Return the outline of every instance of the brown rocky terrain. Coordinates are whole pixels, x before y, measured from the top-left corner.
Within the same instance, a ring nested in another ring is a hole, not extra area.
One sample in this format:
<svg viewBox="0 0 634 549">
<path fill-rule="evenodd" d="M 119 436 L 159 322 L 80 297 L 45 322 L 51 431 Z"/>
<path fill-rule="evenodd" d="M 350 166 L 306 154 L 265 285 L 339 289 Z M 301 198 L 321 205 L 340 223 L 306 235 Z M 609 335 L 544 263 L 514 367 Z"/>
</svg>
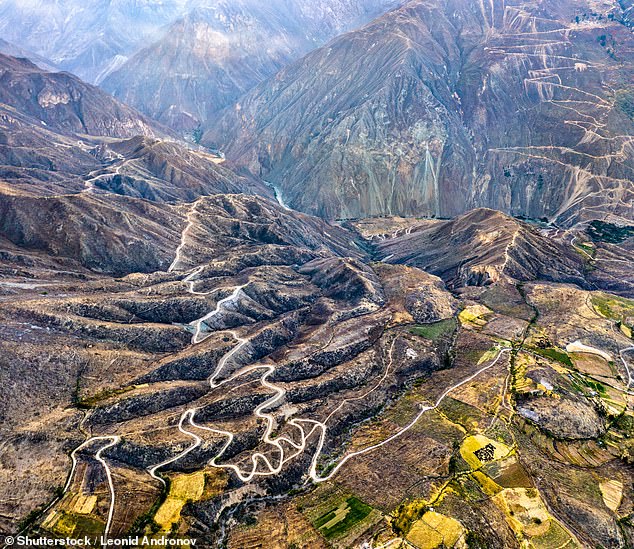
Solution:
<svg viewBox="0 0 634 549">
<path fill-rule="evenodd" d="M 169 133 L 166 129 L 144 117 L 132 109 L 117 102 L 104 92 L 67 73 L 53 73 L 41 69 L 26 59 L 20 59 L 0 54 L 0 100 L 4 106 L 12 108 L 39 121 L 41 125 L 61 133 L 96 135 L 111 137 L 131 137 L 137 135 L 159 136 Z"/>
<path fill-rule="evenodd" d="M 42 70 L 28 61 L 0 55 L 0 193 L 12 196 L 2 205 L 13 208 L 17 201 L 25 200 L 32 205 L 31 197 L 47 196 L 52 198 L 37 203 L 67 202 L 70 194 L 77 195 L 73 200 L 91 202 L 91 196 L 105 192 L 162 202 L 192 201 L 201 196 L 219 193 L 257 193 L 268 197 L 273 194 L 264 183 L 252 177 L 238 175 L 226 167 L 222 158 L 200 147 L 194 147 L 176 140 L 166 128 L 115 100 L 104 92 L 66 73 L 53 73 Z M 24 206 L 17 208 L 31 216 L 37 212 Z"/>
<path fill-rule="evenodd" d="M 389 262 L 413 265 L 443 278 L 454 287 L 467 286 L 483 286 L 496 282 L 505 275 L 516 280 L 525 281 L 539 279 L 584 284 L 584 260 L 572 247 L 560 245 L 551 239 L 543 237 L 537 229 L 494 210 L 478 209 L 449 221 L 423 223 L 415 226 L 409 234 L 380 242 L 381 257 Z"/>
<path fill-rule="evenodd" d="M 383 261 L 415 266 L 440 277 L 452 288 L 468 286 L 486 286 L 505 278 L 521 281 L 546 280 L 574 284 L 591 289 L 604 289 L 631 297 L 634 289 L 631 270 L 632 256 L 627 244 L 623 241 L 610 243 L 610 232 L 623 230 L 612 224 L 605 224 L 606 232 L 596 232 L 591 224 L 581 233 L 558 229 L 544 223 L 522 221 L 490 209 L 478 209 L 450 220 L 420 220 L 410 222 L 410 227 L 397 229 L 394 233 L 378 233 L 374 226 L 384 225 L 380 220 L 355 223 L 357 230 L 371 237 Z"/>
<path fill-rule="evenodd" d="M 297 101 L 284 104 L 290 122 L 301 107 L 312 132 L 282 139 L 277 99 L 271 95 L 252 122 L 270 117 L 271 147 L 264 140 L 236 159 L 253 169 L 256 155 L 268 177 L 283 164 L 285 177 L 265 183 L 211 150 L 178 141 L 165 128 L 68 74 L 51 74 L 23 60 L 0 56 L 0 302 L 0 541 L 18 532 L 60 538 L 117 538 L 144 534 L 158 543 L 195 537 L 199 547 L 353 548 L 626 548 L 634 546 L 634 230 L 629 203 L 627 103 L 610 95 L 618 72 L 625 78 L 629 69 L 622 32 L 630 32 L 628 3 L 587 2 L 577 14 L 568 2 L 447 2 L 416 0 L 361 29 L 338 39 L 278 75 L 276 83 L 295 93 L 310 67 L 331 96 L 306 87 Z M 372 173 L 382 197 L 340 203 L 363 218 L 337 223 L 289 208 L 285 203 L 335 218 L 338 205 L 323 199 L 344 175 L 360 186 L 362 170 L 349 160 L 350 149 L 374 155 Z M 408 192 L 406 164 L 391 165 L 392 179 L 380 170 L 390 156 L 370 146 L 389 134 L 398 157 L 423 159 L 442 192 L 438 211 Z M 573 182 L 513 160 L 503 161 L 510 174 L 494 178 L 496 161 L 482 161 L 486 147 L 516 147 L 520 134 L 564 171 L 576 174 Z M 553 140 L 570 138 L 554 111 L 571 109 L 586 137 L 563 151 Z M 324 27 L 349 3 L 311 3 Z M 312 161 L 319 145 L 321 179 L 294 180 Z M 347 129 L 341 157 L 332 156 L 329 128 Z M 432 116 L 434 123 L 418 125 L 414 146 L 399 144 L 409 123 Z M 244 100 L 246 115 L 260 100 L 270 81 Z M 482 160 L 474 175 L 457 161 L 462 154 Z M 519 112 L 512 128 L 502 123 L 510 98 Z M 354 69 L 363 74 L 368 96 L 359 104 Z M 493 201 L 484 204 L 463 191 L 467 181 Z M 605 118 L 591 114 L 608 96 L 615 100 Z M 540 65 L 555 69 L 558 79 L 541 80 Z M 370 217 L 405 208 L 413 217 Z M 573 84 L 594 99 L 566 96 Z M 529 73 L 520 92 L 513 77 Z M 326 116 L 319 126 L 310 105 Z M 349 70 L 343 79 L 342 50 Z M 450 220 L 429 214 L 456 213 Z"/>
<path fill-rule="evenodd" d="M 629 453 L 631 447 L 628 337 L 634 302 L 592 289 L 580 245 L 556 234 L 487 209 L 450 221 L 367 220 L 356 224 L 354 232 L 284 208 L 268 200 L 244 195 L 217 195 L 179 206 L 107 194 L 77 198 L 104 215 L 108 207 L 135 208 L 134 217 L 158 223 L 141 229 L 154 262 L 108 235 L 101 244 L 87 227 L 69 226 L 67 235 L 83 234 L 84 241 L 59 251 L 50 247 L 69 238 L 7 244 L 0 286 L 2 323 L 3 397 L 4 437 L 2 491 L 17 496 L 2 500 L 2 526 L 6 531 L 39 504 L 53 506 L 29 518 L 32 531 L 121 534 L 170 531 L 166 515 L 180 496 L 189 498 L 174 520 L 179 532 L 212 544 L 221 539 L 238 548 L 262 545 L 265 525 L 275 520 L 274 546 L 350 547 L 368 540 L 417 539 L 428 521 L 449 540 L 478 540 L 480 546 L 517 546 L 518 535 L 542 544 L 552 537 L 581 547 L 595 539 L 605 547 L 625 547 L 633 533 L 626 518 L 632 511 Z M 336 528 L 326 527 L 322 517 L 342 506 L 357 509 L 353 517 Z M 451 255 L 453 262 L 434 270 L 427 239 L 434 239 L 436 258 Z M 498 275 L 477 279 L 460 274 L 483 270 Z M 70 478 L 68 454 L 79 446 Z M 171 488 L 164 492 L 158 478 L 171 479 Z M 498 262 L 507 251 L 508 269 Z M 526 515 L 516 522 L 509 510 Z M 139 230 L 120 226 L 121 235 Z M 368 252 L 384 260 L 371 262 Z"/>
</svg>

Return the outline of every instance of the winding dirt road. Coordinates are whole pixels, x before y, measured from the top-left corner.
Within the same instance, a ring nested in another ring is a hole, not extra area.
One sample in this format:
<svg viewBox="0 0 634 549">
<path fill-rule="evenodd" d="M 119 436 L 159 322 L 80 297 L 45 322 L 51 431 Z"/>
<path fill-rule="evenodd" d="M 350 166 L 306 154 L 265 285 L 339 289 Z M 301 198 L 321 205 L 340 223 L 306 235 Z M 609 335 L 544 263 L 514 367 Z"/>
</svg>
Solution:
<svg viewBox="0 0 634 549">
<path fill-rule="evenodd" d="M 266 421 L 266 429 L 261 442 L 272 450 L 275 459 L 260 451 L 252 454 L 246 467 L 220 461 L 235 439 L 235 433 L 200 424 L 195 421 L 198 408 L 193 407 L 184 411 L 179 419 L 178 430 L 192 440 L 191 444 L 176 455 L 148 468 L 149 475 L 165 486 L 165 480 L 157 473 L 162 469 L 184 458 L 203 444 L 202 431 L 226 440 L 218 452 L 209 462 L 209 466 L 234 472 L 239 479 L 246 483 L 257 477 L 278 475 L 288 462 L 306 453 L 311 448 L 315 448 L 305 479 L 318 483 L 324 482 L 334 477 L 349 460 L 382 448 L 407 433 L 428 412 L 437 408 L 450 393 L 473 380 L 484 372 L 495 366 L 504 354 L 509 352 L 510 348 L 502 348 L 491 363 L 445 390 L 435 403 L 421 407 L 419 412 L 408 425 L 383 441 L 347 455 L 324 477 L 317 472 L 318 462 L 327 439 L 329 420 L 349 403 L 366 398 L 383 384 L 393 367 L 393 354 L 396 338 L 392 340 L 384 373 L 372 388 L 361 395 L 344 400 L 322 421 L 309 418 L 291 418 L 286 425 L 297 429 L 298 441 L 289 436 L 272 437 L 277 425 L 276 415 L 267 412 L 277 407 L 286 396 L 286 389 L 269 381 L 277 367 L 272 364 L 256 364 L 240 367 L 234 372 L 227 372 L 229 363 L 251 342 L 233 330 L 227 330 L 238 343 L 222 357 L 208 379 L 210 390 L 215 391 L 242 377 L 258 372 L 261 376 L 255 380 L 272 395 L 253 410 L 253 416 Z M 95 454 L 95 458 L 104 468 L 107 477 L 111 498 L 104 536 L 109 535 L 115 506 L 115 491 L 110 469 L 102 454 L 120 442 L 120 436 L 101 436 L 88 439 L 71 453 L 72 466 L 64 493 L 69 490 L 77 465 L 77 453 L 90 444 L 99 441 L 105 442 Z M 217 302 L 214 310 L 190 324 L 194 329 L 192 345 L 204 342 L 203 325 L 223 311 L 227 304 L 236 301 L 247 284 L 232 288 L 232 294 Z M 188 215 L 188 222 L 183 232 L 170 272 L 177 269 L 181 261 L 181 255 L 194 222 L 197 203 L 194 203 Z M 195 291 L 197 279 L 205 267 L 199 266 L 182 279 L 189 293 L 195 295 L 208 295 L 218 290 L 206 293 Z M 308 442 L 317 434 L 316 445 Z M 230 374 L 223 378 L 224 373 Z"/>
<path fill-rule="evenodd" d="M 63 495 L 69 490 L 78 464 L 77 455 L 79 451 L 97 441 L 103 441 L 107 442 L 95 453 L 95 458 L 103 467 L 106 474 L 108 484 L 111 498 L 107 519 L 104 531 L 104 538 L 108 537 L 112 524 L 114 514 L 115 502 L 115 491 L 110 467 L 102 456 L 103 452 L 118 444 L 121 440 L 119 436 L 96 436 L 90 438 L 81 444 L 71 452 L 72 467 L 66 484 L 63 490 Z"/>
<path fill-rule="evenodd" d="M 504 354 L 512 350 L 508 348 L 501 349 L 495 359 L 488 365 L 480 369 L 472 375 L 448 388 L 433 405 L 421 407 L 419 414 L 403 429 L 379 443 L 345 456 L 327 476 L 320 476 L 317 470 L 317 463 L 326 441 L 329 420 L 348 403 L 365 398 L 378 389 L 389 374 L 393 364 L 394 340 L 388 353 L 389 359 L 385 372 L 373 388 L 360 396 L 344 400 L 323 422 L 307 418 L 294 418 L 287 423 L 296 428 L 301 438 L 299 443 L 287 437 L 271 438 L 276 425 L 275 415 L 264 412 L 280 402 L 286 394 L 286 390 L 267 381 L 276 370 L 275 366 L 268 364 L 258 364 L 245 367 L 220 382 L 215 382 L 227 363 L 248 341 L 231 332 L 239 343 L 220 360 L 216 369 L 209 379 L 210 387 L 214 390 L 255 371 L 262 370 L 263 374 L 259 380 L 261 385 L 275 394 L 256 408 L 253 413 L 257 417 L 265 420 L 267 425 L 262 442 L 274 448 L 279 455 L 276 465 L 272 464 L 270 458 L 260 452 L 254 453 L 250 459 L 251 466 L 245 469 L 233 464 L 218 463 L 235 438 L 234 433 L 195 423 L 196 408 L 188 409 L 182 414 L 179 424 L 179 430 L 194 439 L 191 446 L 176 456 L 150 469 L 150 473 L 155 479 L 157 469 L 180 460 L 203 443 L 201 437 L 183 428 L 183 423 L 187 420 L 192 428 L 208 432 L 226 438 L 226 442 L 216 456 L 209 462 L 211 466 L 233 471 L 243 482 L 248 482 L 257 476 L 269 476 L 279 474 L 286 463 L 305 453 L 308 447 L 308 442 L 314 433 L 320 432 L 316 450 L 313 456 L 308 474 L 312 481 L 318 483 L 331 479 L 350 459 L 371 452 L 384 446 L 408 432 L 426 412 L 438 408 L 444 399 L 452 392 L 494 366 Z"/>
</svg>

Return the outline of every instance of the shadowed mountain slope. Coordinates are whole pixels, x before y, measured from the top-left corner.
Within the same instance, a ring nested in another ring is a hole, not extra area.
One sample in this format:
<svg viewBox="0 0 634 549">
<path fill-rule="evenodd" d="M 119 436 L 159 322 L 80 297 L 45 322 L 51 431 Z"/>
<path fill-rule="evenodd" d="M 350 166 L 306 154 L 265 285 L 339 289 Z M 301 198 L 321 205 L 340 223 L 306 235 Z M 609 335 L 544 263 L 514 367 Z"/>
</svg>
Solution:
<svg viewBox="0 0 634 549">
<path fill-rule="evenodd" d="M 141 134 L 151 136 L 167 135 L 169 131 L 134 110 L 118 102 L 102 90 L 83 82 L 79 78 L 67 73 L 53 73 L 41 69 L 26 59 L 20 59 L 0 54 L 0 103 L 32 117 L 51 130 L 66 134 L 71 133 L 123 138 Z"/>
<path fill-rule="evenodd" d="M 0 190 L 4 193 L 24 193 L 36 196 L 45 195 L 109 192 L 162 202 L 191 201 L 203 195 L 246 192 L 272 196 L 269 188 L 256 178 L 240 176 L 223 166 L 223 159 L 199 147 L 193 147 L 175 140 L 171 131 L 94 87 L 67 73 L 51 73 L 42 70 L 26 60 L 0 55 Z"/>
<path fill-rule="evenodd" d="M 240 258 L 239 248 L 263 246 L 259 253 L 266 253 L 266 246 L 294 246 L 300 249 L 323 250 L 342 255 L 361 255 L 350 233 L 304 214 L 290 212 L 263 198 L 240 195 L 221 195 L 202 198 L 191 204 L 174 205 L 158 204 L 125 196 L 84 194 L 46 197 L 31 197 L 0 194 L 0 236 L 25 250 L 40 251 L 54 257 L 67 258 L 86 268 L 99 272 L 123 275 L 134 272 L 167 271 L 174 258 L 174 251 L 185 241 L 188 251 L 179 261 L 185 264 L 193 260 L 195 266 L 205 262 Z"/>
<path fill-rule="evenodd" d="M 570 247 L 563 246 L 543 236 L 533 227 L 494 210 L 478 209 L 449 221 L 433 221 L 415 227 L 410 234 L 379 242 L 380 255 L 385 261 L 415 266 L 443 278 L 453 287 L 488 285 L 497 282 L 503 275 L 521 281 L 543 279 L 584 285 L 584 262 L 581 256 Z"/>
<path fill-rule="evenodd" d="M 454 290 L 471 286 L 488 286 L 501 281 L 526 282 L 542 280 L 575 285 L 588 289 L 602 289 L 627 296 L 634 296 L 634 278 L 631 267 L 634 262 L 631 239 L 612 244 L 593 230 L 594 224 L 587 226 L 582 233 L 555 228 L 544 223 L 531 223 L 514 218 L 495 210 L 480 208 L 449 220 L 412 221 L 406 232 L 402 229 L 390 237 L 386 235 L 372 239 L 377 248 L 380 259 L 385 262 L 413 266 L 440 277 Z M 618 226 L 606 224 L 607 229 L 619 232 Z"/>
</svg>

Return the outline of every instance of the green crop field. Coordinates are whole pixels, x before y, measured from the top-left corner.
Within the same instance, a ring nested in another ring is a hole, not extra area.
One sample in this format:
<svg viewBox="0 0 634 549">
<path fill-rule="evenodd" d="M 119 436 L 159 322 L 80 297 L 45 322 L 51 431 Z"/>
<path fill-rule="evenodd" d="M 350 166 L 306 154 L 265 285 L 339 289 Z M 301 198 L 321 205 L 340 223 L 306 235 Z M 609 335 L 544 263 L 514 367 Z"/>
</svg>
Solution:
<svg viewBox="0 0 634 549">
<path fill-rule="evenodd" d="M 547 358 L 550 358 L 567 366 L 572 368 L 573 364 L 568 354 L 564 351 L 554 348 L 547 348 L 545 349 L 535 348 L 531 350 L 537 354 Z"/>
<path fill-rule="evenodd" d="M 327 539 L 338 537 L 365 518 L 371 513 L 372 508 L 355 497 L 349 497 L 336 508 L 316 519 L 314 525 Z"/>
<path fill-rule="evenodd" d="M 451 333 L 455 330 L 456 324 L 455 319 L 448 319 L 435 323 L 415 326 L 409 331 L 413 334 L 431 340 L 436 340 L 447 334 Z"/>
</svg>

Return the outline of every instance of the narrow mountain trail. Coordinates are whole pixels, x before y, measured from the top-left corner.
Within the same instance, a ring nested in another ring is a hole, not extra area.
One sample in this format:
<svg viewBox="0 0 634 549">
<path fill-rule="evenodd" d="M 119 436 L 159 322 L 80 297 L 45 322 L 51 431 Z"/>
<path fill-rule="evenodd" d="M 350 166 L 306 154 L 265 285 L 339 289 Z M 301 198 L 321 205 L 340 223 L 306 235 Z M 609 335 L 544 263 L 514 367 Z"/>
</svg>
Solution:
<svg viewBox="0 0 634 549">
<path fill-rule="evenodd" d="M 574 235 L 570 242 L 571 247 L 578 251 L 584 255 L 593 262 L 596 263 L 600 262 L 615 263 L 634 264 L 634 262 L 627 260 L 607 258 L 596 258 L 588 253 L 580 246 L 574 243 L 578 240 L 578 236 Z M 566 231 L 567 234 L 570 231 Z"/>
<path fill-rule="evenodd" d="M 631 198 L 631 182 L 622 175 L 619 170 L 633 171 L 628 163 L 632 156 L 633 137 L 628 135 L 611 135 L 608 131 L 610 117 L 617 107 L 613 97 L 591 92 L 578 86 L 579 74 L 589 71 L 602 72 L 606 68 L 594 60 L 566 55 L 571 43 L 571 34 L 578 26 L 538 31 L 535 18 L 527 27 L 521 26 L 529 21 L 518 22 L 521 34 L 500 34 L 501 44 L 492 45 L 490 51 L 510 59 L 522 60 L 534 67 L 524 79 L 524 87 L 527 94 L 532 94 L 539 103 L 557 109 L 562 117 L 562 123 L 581 132 L 575 142 L 558 144 L 499 147 L 488 148 L 487 154 L 514 157 L 519 161 L 532 161 L 557 165 L 564 169 L 567 179 L 566 194 L 554 216 L 562 219 L 574 210 L 590 211 L 594 208 L 593 199 L 608 197 L 614 211 L 620 208 L 626 212 Z M 596 153 L 587 146 L 595 143 L 603 143 Z M 515 44 L 511 39 L 522 36 L 524 44 Z M 532 35 L 542 35 L 538 42 L 530 40 Z"/>
<path fill-rule="evenodd" d="M 345 464 L 351 459 L 378 449 L 401 437 L 417 424 L 420 419 L 429 411 L 437 409 L 448 395 L 455 390 L 475 379 L 480 375 L 497 364 L 500 358 L 506 353 L 513 349 L 507 348 L 503 348 L 499 352 L 496 358 L 488 365 L 478 370 L 472 375 L 448 388 L 437 400 L 432 406 L 422 406 L 418 415 L 405 427 L 393 435 L 379 443 L 347 455 L 340 461 L 328 475 L 321 477 L 317 471 L 317 461 L 322 450 L 325 439 L 325 429 L 319 445 L 312 462 L 310 470 L 310 476 L 313 481 L 317 483 L 324 482 L 334 477 Z"/>
<path fill-rule="evenodd" d="M 250 339 L 242 337 L 234 330 L 227 330 L 237 343 L 220 360 L 208 379 L 210 391 L 218 391 L 239 379 L 259 372 L 259 378 L 252 380 L 271 393 L 270 397 L 255 408 L 251 414 L 266 423 L 266 428 L 260 442 L 271 451 L 258 451 L 250 455 L 247 466 L 221 462 L 222 458 L 235 440 L 236 434 L 210 425 L 203 425 L 195 421 L 199 408 L 194 407 L 186 409 L 181 415 L 178 424 L 178 431 L 191 440 L 190 444 L 174 456 L 148 468 L 149 476 L 166 486 L 165 480 L 159 475 L 159 471 L 183 459 L 204 444 L 202 433 L 225 440 L 220 449 L 208 463 L 212 467 L 233 472 L 245 484 L 257 477 L 268 477 L 280 474 L 286 464 L 314 448 L 306 479 L 319 484 L 332 479 L 347 462 L 358 456 L 379 450 L 407 433 L 426 413 L 439 407 L 449 394 L 494 366 L 509 349 L 501 349 L 493 361 L 470 376 L 446 389 L 434 404 L 421 406 L 420 411 L 407 426 L 379 443 L 344 456 L 328 474 L 323 476 L 318 471 L 318 462 L 327 440 L 328 424 L 332 418 L 348 404 L 366 398 L 383 384 L 393 367 L 395 338 L 389 348 L 384 372 L 371 389 L 358 396 L 343 400 L 323 421 L 317 419 L 296 417 L 285 423 L 288 427 L 296 429 L 298 437 L 285 436 L 273 437 L 278 421 L 274 412 L 286 396 L 286 388 L 269 381 L 276 370 L 276 365 L 263 363 L 243 366 L 224 378 L 231 361 L 250 343 Z M 105 436 L 93 436 L 71 452 L 72 467 L 63 493 L 69 491 L 77 466 L 77 453 L 94 442 L 100 441 L 104 443 L 95 454 L 95 459 L 104 467 L 111 496 L 104 536 L 110 533 L 116 503 L 115 490 L 109 465 L 102 455 L 121 441 L 120 436 Z M 204 341 L 203 324 L 221 314 L 227 304 L 235 302 L 248 283 L 235 287 L 230 295 L 217 302 L 215 309 L 203 317 L 191 323 L 194 330 L 191 344 L 196 345 Z M 181 235 L 181 241 L 170 269 L 174 271 L 179 267 L 183 250 L 188 242 L 188 234 L 193 224 L 197 203 L 194 203 L 188 214 L 188 222 Z M 199 266 L 182 279 L 191 295 L 208 295 L 213 292 L 200 292 L 196 290 L 197 277 L 203 272 L 204 266 Z"/>
<path fill-rule="evenodd" d="M 339 463 L 327 476 L 320 476 L 317 470 L 317 463 L 325 444 L 328 430 L 327 422 L 349 402 L 365 398 L 378 389 L 389 374 L 393 364 L 393 342 L 388 354 L 389 360 L 384 374 L 372 389 L 360 396 L 344 400 L 323 422 L 309 418 L 295 418 L 289 421 L 288 425 L 297 428 L 301 438 L 299 443 L 287 437 L 271 438 L 276 425 L 275 416 L 264 411 L 272 408 L 284 398 L 286 390 L 269 382 L 268 379 L 276 370 L 275 366 L 268 364 L 258 364 L 245 367 L 220 382 L 215 382 L 227 363 L 249 340 L 237 337 L 239 343 L 220 360 L 215 371 L 209 379 L 211 390 L 220 388 L 239 378 L 258 370 L 265 371 L 259 380 L 263 387 L 273 392 L 273 396 L 254 409 L 253 415 L 266 421 L 266 429 L 261 441 L 277 450 L 279 457 L 276 465 L 272 464 L 270 459 L 261 452 L 253 453 L 250 458 L 251 468 L 241 468 L 234 464 L 218 463 L 236 437 L 233 433 L 208 426 L 201 425 L 195 422 L 196 408 L 187 409 L 182 415 L 179 422 L 179 430 L 194 439 L 192 445 L 176 456 L 150 469 L 150 474 L 157 479 L 156 471 L 183 458 L 201 445 L 203 441 L 198 435 L 183 428 L 183 424 L 188 421 L 190 426 L 227 439 L 224 445 L 215 457 L 209 463 L 212 467 L 233 471 L 242 482 L 250 482 L 256 477 L 270 476 L 279 474 L 286 463 L 304 454 L 308 447 L 308 442 L 315 433 L 320 433 L 308 474 L 313 482 L 320 483 L 331 479 L 350 459 L 377 450 L 407 433 L 421 418 L 426 412 L 436 409 L 452 391 L 471 381 L 495 365 L 503 355 L 512 349 L 501 349 L 497 357 L 488 365 L 480 369 L 471 376 L 448 388 L 438 399 L 434 405 L 420 407 L 420 412 L 406 427 L 380 443 L 347 455 Z M 311 426 L 310 431 L 305 425 Z"/>
<path fill-rule="evenodd" d="M 624 353 L 630 352 L 634 351 L 634 346 L 633 346 L 622 349 L 619 350 L 619 356 L 628 376 L 627 389 L 628 394 L 632 394 L 630 390 L 634 382 L 634 378 L 631 370 L 624 356 Z"/>
<path fill-rule="evenodd" d="M 208 336 L 203 335 L 203 325 L 214 317 L 218 315 L 227 304 L 235 302 L 240 296 L 243 290 L 248 285 L 246 284 L 234 288 L 231 294 L 217 302 L 216 309 L 203 317 L 189 324 L 194 328 L 194 334 L 192 338 L 192 344 L 196 345 L 204 341 Z M 197 293 L 197 295 L 209 295 L 205 294 Z"/>
<path fill-rule="evenodd" d="M 86 447 L 98 441 L 102 441 L 107 442 L 94 454 L 95 458 L 102 466 L 105 472 L 110 493 L 110 503 L 106 523 L 103 534 L 104 538 L 107 538 L 111 530 L 115 507 L 115 490 L 110 467 L 103 457 L 104 452 L 118 444 L 122 439 L 118 436 L 115 435 L 111 436 L 95 436 L 90 438 L 81 444 L 71 452 L 72 467 L 69 473 L 67 482 L 62 491 L 62 498 L 68 491 L 72 483 L 78 463 L 77 457 L 77 453 Z"/>
<path fill-rule="evenodd" d="M 148 471 L 151 477 L 157 480 L 165 486 L 166 486 L 165 480 L 156 474 L 158 470 L 183 458 L 200 445 L 202 441 L 198 436 L 184 429 L 183 425 L 189 416 L 189 419 L 195 413 L 195 409 L 185 410 L 180 419 L 178 426 L 178 430 L 182 433 L 194 439 L 193 444 L 177 455 L 151 467 Z"/>
<path fill-rule="evenodd" d="M 182 260 L 181 256 L 184 248 L 188 242 L 187 237 L 195 222 L 194 220 L 194 216 L 197 212 L 198 206 L 202 200 L 202 197 L 193 203 L 186 217 L 187 222 L 181 234 L 181 240 L 179 246 L 177 247 L 174 259 L 172 263 L 168 268 L 168 272 L 173 272 L 180 264 Z"/>
<path fill-rule="evenodd" d="M 196 290 L 205 269 L 203 264 L 188 271 L 182 270 L 183 254 L 190 238 L 200 200 L 191 205 L 185 226 L 169 272 L 182 271 L 181 281 L 190 295 L 207 296 L 222 291 L 232 291 L 229 295 L 217 301 L 214 309 L 202 317 L 188 324 L 192 332 L 191 346 L 202 344 L 212 333 L 228 333 L 236 342 L 220 359 L 207 379 L 210 395 L 235 386 L 234 382 L 245 378 L 247 383 L 257 383 L 270 396 L 251 411 L 253 418 L 264 422 L 265 428 L 258 451 L 248 453 L 243 463 L 223 462 L 238 434 L 210 424 L 196 421 L 200 407 L 189 407 L 181 413 L 178 423 L 178 431 L 186 437 L 186 446 L 171 457 L 146 469 L 150 477 L 166 487 L 166 482 L 159 472 L 182 460 L 209 442 L 222 443 L 207 465 L 230 472 L 246 484 L 258 477 L 272 477 L 280 474 L 288 463 L 304 456 L 311 457 L 304 476 L 305 482 L 322 483 L 333 479 L 349 461 L 366 454 L 379 451 L 396 440 L 405 436 L 428 412 L 438 409 L 449 395 L 497 365 L 512 349 L 499 347 L 496 356 L 487 364 L 449 387 L 433 402 L 420 405 L 418 412 L 407 425 L 378 443 L 343 455 L 334 463 L 330 463 L 327 473 L 320 473 L 320 459 L 327 444 L 331 420 L 349 404 L 367 398 L 382 386 L 394 368 L 394 353 L 397 336 L 392 339 L 384 360 L 385 366 L 381 375 L 368 390 L 359 395 L 342 400 L 325 418 L 305 417 L 292 417 L 283 424 L 289 431 L 283 436 L 275 436 L 275 431 L 279 428 L 277 411 L 285 399 L 288 390 L 282 385 L 270 381 L 278 367 L 272 363 L 240 364 L 239 355 L 251 344 L 252 338 L 242 336 L 237 329 L 219 329 L 209 323 L 223 314 L 227 307 L 238 302 L 249 282 L 233 287 L 217 288 L 207 292 Z M 102 455 L 121 441 L 120 436 L 104 436 L 89 438 L 71 453 L 72 466 L 64 493 L 70 489 L 77 466 L 77 453 L 93 443 L 103 442 L 94 457 L 104 467 L 111 496 L 105 532 L 106 537 L 111 529 L 116 501 L 111 469 Z M 634 348 L 621 349 L 620 357 L 628 373 L 628 389 L 632 382 L 631 372 L 623 354 Z M 384 236 L 393 237 L 411 234 L 414 227 L 409 227 Z M 515 234 L 509 246 L 515 241 Z"/>
</svg>

